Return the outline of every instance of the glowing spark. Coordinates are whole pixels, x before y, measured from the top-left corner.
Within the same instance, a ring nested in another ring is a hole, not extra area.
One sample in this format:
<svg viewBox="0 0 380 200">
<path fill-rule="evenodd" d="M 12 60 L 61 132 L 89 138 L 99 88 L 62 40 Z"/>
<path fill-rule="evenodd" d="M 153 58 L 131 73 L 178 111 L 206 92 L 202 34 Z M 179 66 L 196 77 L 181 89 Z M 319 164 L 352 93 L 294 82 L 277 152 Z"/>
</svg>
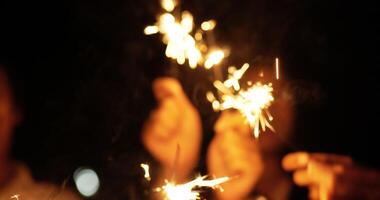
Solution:
<svg viewBox="0 0 380 200">
<path fill-rule="evenodd" d="M 207 56 L 207 58 L 204 64 L 205 68 L 208 69 L 209 69 L 218 64 L 222 61 L 225 55 L 223 51 L 221 50 L 217 50 L 210 52 Z"/>
<path fill-rule="evenodd" d="M 147 164 L 142 164 L 144 163 L 140 164 L 141 167 L 144 171 L 144 178 L 149 181 L 151 180 L 149 169 L 149 165 Z"/>
<path fill-rule="evenodd" d="M 262 70 L 259 75 L 260 77 L 264 77 L 264 72 Z"/>
<path fill-rule="evenodd" d="M 224 85 L 228 88 L 233 87 L 236 91 L 240 90 L 240 86 L 239 81 L 242 77 L 249 67 L 249 65 L 250 64 L 246 63 L 242 66 L 242 68 L 238 70 L 234 67 L 229 67 L 228 71 L 229 73 L 228 79 L 224 82 Z"/>
<path fill-rule="evenodd" d="M 173 0 L 161 0 L 161 5 L 163 9 L 164 9 L 168 12 L 172 12 L 176 6 L 177 5 L 177 1 Z"/>
<path fill-rule="evenodd" d="M 209 31 L 214 29 L 216 25 L 216 21 L 214 20 L 208 20 L 210 21 L 206 21 L 201 24 L 201 29 L 204 31 Z"/>
<path fill-rule="evenodd" d="M 18 194 L 14 195 L 9 198 L 12 199 L 19 200 L 20 195 Z"/>
<path fill-rule="evenodd" d="M 276 67 L 276 79 L 279 80 L 279 59 L 277 58 L 275 59 Z"/>
<path fill-rule="evenodd" d="M 219 185 L 231 179 L 228 177 L 222 177 L 217 179 L 209 180 L 204 180 L 208 177 L 206 176 L 200 176 L 189 182 L 182 184 L 177 184 L 169 182 L 166 179 L 166 185 L 163 186 L 156 189 L 157 192 L 162 192 L 165 197 L 165 200 L 199 200 L 200 198 L 200 191 L 195 189 L 203 187 L 208 187 L 214 189 L 218 188 L 221 189 Z"/>
<path fill-rule="evenodd" d="M 242 68 L 238 70 L 236 68 L 232 67 L 229 68 L 229 77 L 225 82 L 215 81 L 214 84 L 215 88 L 220 92 L 219 100 L 210 92 L 207 93 L 206 97 L 212 104 L 213 109 L 216 111 L 231 109 L 235 109 L 239 111 L 244 117 L 252 129 L 254 134 L 255 138 L 258 138 L 260 133 L 260 127 L 263 132 L 268 128 L 274 131 L 274 130 L 269 121 L 273 120 L 273 118 L 270 114 L 268 110 L 274 100 L 274 98 L 272 94 L 273 90 L 272 84 L 263 84 L 260 82 L 253 83 L 248 83 L 249 87 L 246 89 L 241 89 L 239 81 L 247 70 L 249 66 L 248 64 L 244 64 Z"/>
<path fill-rule="evenodd" d="M 173 0 L 161 0 L 161 7 L 167 12 L 165 12 L 158 16 L 157 22 L 153 25 L 147 26 L 144 30 L 144 35 L 150 35 L 160 33 L 163 37 L 163 42 L 166 46 L 165 55 L 169 58 L 176 60 L 179 65 L 183 65 L 188 61 L 190 68 L 195 68 L 198 66 L 204 65 L 208 69 L 221 62 L 224 57 L 224 52 L 221 51 L 209 52 L 209 48 L 203 39 L 203 35 L 205 31 L 210 31 L 216 27 L 216 23 L 213 19 L 202 23 L 201 28 L 194 31 L 194 19 L 191 13 L 187 11 L 183 11 L 179 17 L 178 17 L 172 13 L 177 5 L 177 1 Z"/>
<path fill-rule="evenodd" d="M 149 35 L 155 34 L 159 32 L 159 31 L 158 27 L 153 25 L 154 26 L 147 26 L 144 30 L 144 34 Z"/>
</svg>

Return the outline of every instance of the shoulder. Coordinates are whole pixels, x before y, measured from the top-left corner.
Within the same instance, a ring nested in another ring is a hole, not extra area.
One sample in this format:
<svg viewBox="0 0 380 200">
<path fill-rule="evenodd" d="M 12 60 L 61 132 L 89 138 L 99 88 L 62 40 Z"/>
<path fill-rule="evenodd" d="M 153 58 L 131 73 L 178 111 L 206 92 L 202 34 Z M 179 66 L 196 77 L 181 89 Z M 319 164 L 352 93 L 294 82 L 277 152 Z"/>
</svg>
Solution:
<svg viewBox="0 0 380 200">
<path fill-rule="evenodd" d="M 6 199 L 10 199 L 15 200 L 17 195 L 19 200 L 77 200 L 81 199 L 75 194 L 67 189 L 63 187 L 59 187 L 53 184 L 47 183 L 38 182 L 34 181 L 31 175 L 29 169 L 25 166 L 20 164 L 16 164 L 14 172 L 10 179 L 4 186 L 0 188 L 0 200 Z"/>
</svg>

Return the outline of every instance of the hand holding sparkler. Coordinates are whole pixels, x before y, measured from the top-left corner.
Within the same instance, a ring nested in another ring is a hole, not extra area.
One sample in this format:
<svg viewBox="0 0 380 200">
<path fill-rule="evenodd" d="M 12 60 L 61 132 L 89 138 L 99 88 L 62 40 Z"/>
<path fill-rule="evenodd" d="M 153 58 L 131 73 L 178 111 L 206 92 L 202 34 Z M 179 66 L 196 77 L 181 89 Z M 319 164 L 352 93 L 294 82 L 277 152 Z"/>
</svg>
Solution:
<svg viewBox="0 0 380 200">
<path fill-rule="evenodd" d="M 295 183 L 300 186 L 304 186 L 309 188 L 309 198 L 315 200 L 338 200 L 342 199 L 349 200 L 360 199 L 365 200 L 380 199 L 380 172 L 373 170 L 363 168 L 355 165 L 350 157 L 330 154 L 298 152 L 289 154 L 283 159 L 283 168 L 288 171 L 294 171 L 293 178 Z"/>
<path fill-rule="evenodd" d="M 153 91 L 155 96 L 158 101 L 158 108 L 151 112 L 150 116 L 144 126 L 142 137 L 143 143 L 147 149 L 160 163 L 164 170 L 163 178 L 169 178 L 169 173 L 173 172 L 172 166 L 175 159 L 177 146 L 180 146 L 180 156 L 178 157 L 175 174 L 177 179 L 176 181 L 181 181 L 189 176 L 189 175 L 198 162 L 201 140 L 201 124 L 199 115 L 196 110 L 187 98 L 178 81 L 171 78 L 160 78 L 153 83 Z"/>
<path fill-rule="evenodd" d="M 262 174 L 263 169 L 263 165 L 257 142 L 256 140 L 252 140 L 250 126 L 244 122 L 244 118 L 239 112 L 233 111 L 224 111 L 218 120 L 215 126 L 215 130 L 216 134 L 213 139 L 208 149 L 207 159 L 208 163 L 209 173 L 217 177 L 226 175 L 232 177 L 231 180 L 221 185 L 225 189 L 223 193 L 216 191 L 217 199 L 226 200 L 237 200 L 246 198 L 254 188 Z"/>
</svg>

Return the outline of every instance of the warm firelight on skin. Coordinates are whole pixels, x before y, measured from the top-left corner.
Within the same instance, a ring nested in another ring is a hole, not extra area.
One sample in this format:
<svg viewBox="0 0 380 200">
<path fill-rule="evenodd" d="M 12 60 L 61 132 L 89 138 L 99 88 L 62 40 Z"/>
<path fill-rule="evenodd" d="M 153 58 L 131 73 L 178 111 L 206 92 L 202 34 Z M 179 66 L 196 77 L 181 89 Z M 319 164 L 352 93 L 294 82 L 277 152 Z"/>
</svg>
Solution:
<svg viewBox="0 0 380 200">
<path fill-rule="evenodd" d="M 151 179 L 149 169 L 149 165 L 147 164 L 141 163 L 143 164 L 140 164 L 141 167 L 144 171 L 144 178 L 148 181 L 152 180 Z"/>
<path fill-rule="evenodd" d="M 195 190 L 198 188 L 206 187 L 214 189 L 218 189 L 222 190 L 221 186 L 219 185 L 225 182 L 226 182 L 231 179 L 228 177 L 223 177 L 215 179 L 209 180 L 204 180 L 208 177 L 206 176 L 200 176 L 189 182 L 182 184 L 178 184 L 172 183 L 166 180 L 166 184 L 164 186 L 157 188 L 156 189 L 157 192 L 162 192 L 163 195 L 165 200 L 199 200 L 200 198 L 200 191 Z"/>
<path fill-rule="evenodd" d="M 214 49 L 207 46 L 203 36 L 204 32 L 210 31 L 214 29 L 216 25 L 215 20 L 210 20 L 202 23 L 201 28 L 194 31 L 194 19 L 191 13 L 187 11 L 183 11 L 180 16 L 175 15 L 171 12 L 177 7 L 177 1 L 171 0 L 162 0 L 161 5 L 165 12 L 158 16 L 156 24 L 148 26 L 144 29 L 144 35 L 150 35 L 159 33 L 163 35 L 163 41 L 166 46 L 165 55 L 169 58 L 176 60 L 179 65 L 183 65 L 187 61 L 192 70 L 198 66 L 204 65 L 206 69 L 210 69 L 215 65 L 221 62 L 224 57 L 224 52 L 220 50 L 214 51 L 207 51 L 210 49 Z"/>
<path fill-rule="evenodd" d="M 239 81 L 247 70 L 249 66 L 248 64 L 244 64 L 242 68 L 238 70 L 233 67 L 229 67 L 229 77 L 225 82 L 215 81 L 214 85 L 218 91 L 219 96 L 218 100 L 211 91 L 207 93 L 207 98 L 212 104 L 213 109 L 216 111 L 231 109 L 236 109 L 243 115 L 247 122 L 253 130 L 255 138 L 258 138 L 260 133 L 260 129 L 265 132 L 267 127 L 274 132 L 274 130 L 270 123 L 273 119 L 268 110 L 274 100 L 274 98 L 272 94 L 273 90 L 272 84 L 263 84 L 260 82 L 253 83 L 248 83 L 249 87 L 246 89 L 241 89 Z"/>
</svg>

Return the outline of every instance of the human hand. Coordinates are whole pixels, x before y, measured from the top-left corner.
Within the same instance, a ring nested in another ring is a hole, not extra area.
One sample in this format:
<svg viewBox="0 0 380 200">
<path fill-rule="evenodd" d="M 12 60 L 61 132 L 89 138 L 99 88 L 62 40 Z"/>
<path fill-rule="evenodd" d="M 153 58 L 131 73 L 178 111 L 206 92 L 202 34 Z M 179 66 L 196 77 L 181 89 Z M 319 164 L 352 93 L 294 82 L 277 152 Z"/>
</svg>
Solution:
<svg viewBox="0 0 380 200">
<path fill-rule="evenodd" d="M 244 120 L 240 113 L 232 111 L 224 111 L 218 120 L 215 125 L 215 135 L 209 146 L 207 158 L 209 173 L 214 176 L 219 177 L 226 176 L 230 176 L 231 180 L 222 184 L 224 190 L 223 192 L 215 190 L 218 200 L 238 200 L 246 198 L 254 188 L 262 174 L 263 166 L 257 142 L 251 135 L 251 131 L 248 125 L 244 123 Z"/>
<path fill-rule="evenodd" d="M 154 81 L 153 86 L 153 91 L 158 103 L 158 107 L 152 111 L 149 118 L 144 125 L 142 136 L 142 140 L 144 145 L 154 158 L 158 160 L 162 166 L 164 171 L 162 175 L 165 179 L 172 172 L 174 163 L 176 158 L 177 146 L 179 147 L 179 152 L 178 160 L 176 160 L 176 169 L 175 174 L 178 181 L 186 179 L 198 162 L 200 150 L 201 138 L 201 121 L 198 113 L 186 96 L 180 84 L 177 80 L 170 78 L 161 78 Z"/>
<path fill-rule="evenodd" d="M 364 168 L 354 165 L 352 160 L 350 157 L 331 154 L 315 153 L 298 152 L 289 154 L 283 158 L 283 168 L 288 171 L 293 171 L 293 180 L 297 185 L 307 187 L 309 188 L 309 198 L 315 200 L 340 200 L 361 199 L 365 200 L 376 199 L 380 199 L 380 173 L 376 171 Z"/>
</svg>

